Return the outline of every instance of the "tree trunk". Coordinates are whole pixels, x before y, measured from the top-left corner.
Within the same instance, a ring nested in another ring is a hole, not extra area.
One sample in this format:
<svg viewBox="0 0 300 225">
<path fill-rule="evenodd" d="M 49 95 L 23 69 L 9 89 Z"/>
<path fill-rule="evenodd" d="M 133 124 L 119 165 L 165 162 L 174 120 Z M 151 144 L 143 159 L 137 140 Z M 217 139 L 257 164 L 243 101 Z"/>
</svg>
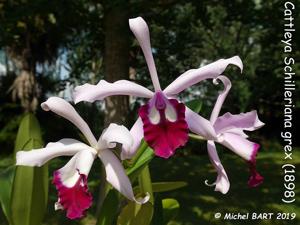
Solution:
<svg viewBox="0 0 300 225">
<path fill-rule="evenodd" d="M 105 79 L 110 82 L 112 82 L 123 79 L 129 79 L 129 64 L 128 60 L 129 56 L 129 37 L 128 14 L 128 5 L 127 0 L 120 0 L 118 1 L 106 1 L 104 5 L 106 6 L 105 11 L 104 19 L 105 41 L 104 68 L 105 66 Z M 105 105 L 106 103 L 105 126 L 112 122 L 120 124 L 124 124 L 128 115 L 129 109 L 129 100 L 128 96 L 116 96 L 112 97 L 106 98 Z"/>
<path fill-rule="evenodd" d="M 123 79 L 129 79 L 129 41 L 128 10 L 128 5 L 127 0 L 110 1 L 106 0 L 103 5 L 105 6 L 104 17 L 105 48 L 104 57 L 104 63 L 105 79 L 110 82 L 112 82 Z M 106 108 L 104 125 L 107 127 L 109 123 L 114 122 L 114 123 L 126 125 L 126 120 L 129 113 L 129 100 L 128 96 L 113 96 L 105 99 Z M 101 181 L 99 192 L 99 196 L 97 204 L 96 214 L 97 218 L 99 217 L 105 196 L 107 193 L 107 184 L 105 180 L 105 171 L 102 170 L 103 179 Z"/>
<path fill-rule="evenodd" d="M 20 103 L 25 112 L 35 112 L 37 108 L 38 104 L 38 100 L 40 93 L 39 86 L 36 80 L 36 63 L 32 56 L 30 46 L 23 50 L 22 54 L 15 53 L 13 49 L 8 50 L 8 54 L 11 54 L 11 57 L 19 71 L 20 71 L 18 75 L 11 86 L 8 91 L 11 92 L 13 101 L 20 100 Z"/>
</svg>

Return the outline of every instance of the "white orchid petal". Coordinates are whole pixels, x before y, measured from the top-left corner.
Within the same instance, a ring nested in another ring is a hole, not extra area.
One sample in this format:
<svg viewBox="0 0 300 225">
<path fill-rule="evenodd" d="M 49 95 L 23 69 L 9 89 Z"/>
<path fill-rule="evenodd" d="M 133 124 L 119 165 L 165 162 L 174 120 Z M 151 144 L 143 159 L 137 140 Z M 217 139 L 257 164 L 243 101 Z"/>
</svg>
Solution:
<svg viewBox="0 0 300 225">
<path fill-rule="evenodd" d="M 230 131 L 233 129 L 237 129 L 251 131 L 261 128 L 265 124 L 259 120 L 256 109 L 250 112 L 237 114 L 234 115 L 230 113 L 226 113 L 223 115 L 217 118 L 214 125 L 215 128 L 217 133 L 220 133 Z"/>
<path fill-rule="evenodd" d="M 126 127 L 122 125 L 119 125 L 112 123 L 108 126 L 108 128 L 104 130 L 98 142 L 98 146 L 100 149 L 113 148 L 116 146 L 116 143 L 120 143 L 125 149 L 129 149 L 132 145 L 133 143 L 133 139 L 129 131 Z"/>
<path fill-rule="evenodd" d="M 63 99 L 58 97 L 50 97 L 49 99 L 41 104 L 41 107 L 46 111 L 51 111 L 57 114 L 58 115 L 63 117 L 73 123 L 82 133 L 87 139 L 89 142 L 91 146 L 96 146 L 97 142 L 88 125 L 87 124 L 76 111 L 72 105 Z"/>
<path fill-rule="evenodd" d="M 87 145 L 83 143 L 73 139 L 61 139 L 60 141 L 52 143 L 52 142 L 48 143 L 46 147 L 38 149 L 34 149 L 30 151 L 21 151 L 17 152 L 16 159 L 16 165 L 33 166 L 37 166 L 39 167 L 43 165 L 50 160 L 56 157 L 63 156 L 68 156 L 76 154 L 76 153 L 85 149 L 91 148 Z"/>
<path fill-rule="evenodd" d="M 242 129 L 238 128 L 233 128 L 227 131 L 226 132 L 226 133 L 230 133 L 241 136 L 242 137 L 247 139 L 249 137 Z"/>
<path fill-rule="evenodd" d="M 185 115 L 189 128 L 192 132 L 197 134 L 203 137 L 208 140 L 212 140 L 216 139 L 216 135 L 217 136 L 213 127 L 211 123 L 207 120 L 191 110 L 187 106 L 186 109 Z"/>
<path fill-rule="evenodd" d="M 223 104 L 231 88 L 231 83 L 229 79 L 227 77 L 223 76 L 219 76 L 215 79 L 214 80 L 214 84 L 218 84 L 218 80 L 221 80 L 224 86 L 224 88 L 222 92 L 219 95 L 216 102 L 212 112 L 211 114 L 210 121 L 213 125 L 217 119 L 220 112 Z"/>
<path fill-rule="evenodd" d="M 144 54 L 148 67 L 151 77 L 155 91 L 160 91 L 161 89 L 157 74 L 157 73 L 153 57 L 151 49 L 150 38 L 149 30 L 146 22 L 140 17 L 136 17 L 138 18 L 129 19 L 129 25 L 131 30 L 134 34 L 140 45 Z"/>
<path fill-rule="evenodd" d="M 61 181 L 64 186 L 69 187 L 73 187 L 76 183 L 78 180 L 80 176 L 80 174 L 85 174 L 83 175 L 88 176 L 89 173 L 95 158 L 95 153 L 89 150 L 82 150 L 72 157 L 70 161 L 63 167 L 56 172 L 59 172 Z"/>
<path fill-rule="evenodd" d="M 86 84 L 79 86 L 76 87 L 73 94 L 74 102 L 77 103 L 83 101 L 93 102 L 97 100 L 102 100 L 105 98 L 109 96 L 118 95 L 127 95 L 147 98 L 151 98 L 153 96 L 153 92 L 142 86 L 130 81 L 124 80 L 120 80 L 113 83 L 110 83 L 104 80 L 102 80 L 96 85 Z"/>
<path fill-rule="evenodd" d="M 122 148 L 121 157 L 122 160 L 129 159 L 133 157 L 136 153 L 140 145 L 142 139 L 144 135 L 143 126 L 143 124 L 141 118 L 139 117 L 132 127 L 130 131 L 131 136 L 132 134 L 133 139 L 133 143 L 131 147 L 129 148 Z"/>
<path fill-rule="evenodd" d="M 230 183 L 228 177 L 224 168 L 220 160 L 216 150 L 216 147 L 213 141 L 208 141 L 207 144 L 208 152 L 210 160 L 213 165 L 217 171 L 218 175 L 216 180 L 212 185 L 215 185 L 215 191 L 218 191 L 224 194 L 226 194 L 228 191 L 230 187 Z M 210 186 L 212 186 L 211 185 L 207 185 Z"/>
<path fill-rule="evenodd" d="M 119 160 L 114 154 L 114 153 L 109 150 L 102 150 L 98 154 L 105 167 L 106 173 L 106 178 L 109 183 L 117 190 L 130 200 L 134 201 L 140 204 L 142 204 L 148 201 L 149 200 L 149 196 L 148 195 L 142 199 L 137 200 L 134 195 L 132 187 L 129 179 L 125 172 L 125 171 L 122 165 Z"/>
<path fill-rule="evenodd" d="M 176 95 L 184 90 L 189 87 L 203 80 L 208 79 L 212 79 L 217 78 L 220 74 L 224 73 L 223 72 L 229 64 L 232 64 L 238 66 L 241 70 L 243 69 L 243 65 L 241 60 L 238 56 L 234 56 L 234 57 L 226 59 L 221 59 L 215 62 L 209 64 L 198 69 L 194 69 L 186 71 L 186 72 L 181 75 L 166 88 L 163 92 L 168 96 Z"/>
</svg>

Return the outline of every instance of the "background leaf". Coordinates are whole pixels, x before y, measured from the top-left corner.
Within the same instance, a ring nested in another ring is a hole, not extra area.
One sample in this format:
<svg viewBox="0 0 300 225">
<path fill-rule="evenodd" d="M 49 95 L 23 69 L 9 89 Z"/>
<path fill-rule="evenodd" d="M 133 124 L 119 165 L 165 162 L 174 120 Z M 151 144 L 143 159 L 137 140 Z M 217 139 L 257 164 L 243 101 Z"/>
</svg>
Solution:
<svg viewBox="0 0 300 225">
<path fill-rule="evenodd" d="M 0 173 L 0 202 L 3 212 L 6 217 L 8 222 L 11 224 L 11 220 L 10 201 L 11 193 L 13 181 L 14 174 L 15 170 L 15 166 L 12 166 Z"/>
<path fill-rule="evenodd" d="M 42 222 L 47 205 L 48 191 L 48 166 L 46 165 L 40 168 L 20 166 L 17 167 L 13 183 L 11 201 L 11 205 L 12 225 L 38 225 Z M 43 141 L 42 141 L 40 128 L 37 118 L 32 114 L 27 114 L 22 120 L 18 132 L 15 147 L 15 153 L 20 150 L 29 150 L 43 147 Z"/>
<path fill-rule="evenodd" d="M 118 206 L 119 203 L 118 196 L 115 190 L 111 189 L 108 194 L 107 194 L 103 204 L 104 207 L 102 207 L 99 218 L 98 217 L 97 225 L 112 225 L 117 214 Z"/>
<path fill-rule="evenodd" d="M 181 181 L 175 181 L 173 182 L 152 182 L 152 191 L 155 192 L 166 192 L 174 190 L 187 186 L 187 182 Z M 134 187 L 134 191 L 136 192 L 140 192 L 141 191 L 139 186 L 135 186 L 137 187 Z"/>
<path fill-rule="evenodd" d="M 154 211 L 151 225 L 162 225 L 163 219 L 163 213 L 162 202 L 162 198 L 160 193 L 155 193 L 155 196 Z"/>
<path fill-rule="evenodd" d="M 148 225 L 152 222 L 151 221 L 153 215 L 153 211 L 154 211 L 152 203 L 148 202 L 142 205 L 136 203 L 131 201 L 124 207 L 120 214 L 118 218 L 117 225 Z"/>
<path fill-rule="evenodd" d="M 182 181 L 177 181 L 175 182 L 158 182 L 152 183 L 152 188 L 153 192 L 165 192 L 170 191 L 181 188 L 187 186 L 187 183 Z"/>
<path fill-rule="evenodd" d="M 145 196 L 146 193 L 150 195 L 150 200 L 146 203 L 141 205 L 131 201 L 123 208 L 118 218 L 117 224 L 120 225 L 148 225 L 151 223 L 154 211 L 154 207 L 153 206 L 154 202 L 154 198 L 153 196 L 151 178 L 149 170 L 147 163 L 146 164 L 143 168 L 139 174 L 139 193 L 135 195 L 137 198 L 143 196 Z M 152 155 L 153 153 L 151 149 Z"/>
<path fill-rule="evenodd" d="M 162 200 L 163 214 L 163 219 L 164 223 L 162 224 L 166 224 L 171 220 L 175 218 L 179 211 L 180 206 L 177 200 L 176 199 L 168 198 L 169 199 L 164 199 Z"/>
</svg>

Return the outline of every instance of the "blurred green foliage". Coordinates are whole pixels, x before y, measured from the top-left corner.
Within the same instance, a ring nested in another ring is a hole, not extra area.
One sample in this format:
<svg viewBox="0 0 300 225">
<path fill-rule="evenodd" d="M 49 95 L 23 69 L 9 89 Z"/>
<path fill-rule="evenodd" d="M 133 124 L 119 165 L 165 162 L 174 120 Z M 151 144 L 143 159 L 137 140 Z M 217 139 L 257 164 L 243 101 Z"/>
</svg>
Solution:
<svg viewBox="0 0 300 225">
<path fill-rule="evenodd" d="M 48 194 L 48 178 L 49 180 L 48 171 L 48 166 L 47 164 L 39 168 L 35 167 L 18 166 L 15 170 L 11 193 L 10 208 L 11 213 L 10 215 L 11 225 L 40 225 L 43 220 L 47 208 Z M 39 123 L 36 117 L 32 114 L 28 114 L 23 116 L 18 130 L 15 147 L 15 154 L 19 151 L 29 151 L 33 149 L 37 149 L 43 147 L 43 142 Z"/>
</svg>

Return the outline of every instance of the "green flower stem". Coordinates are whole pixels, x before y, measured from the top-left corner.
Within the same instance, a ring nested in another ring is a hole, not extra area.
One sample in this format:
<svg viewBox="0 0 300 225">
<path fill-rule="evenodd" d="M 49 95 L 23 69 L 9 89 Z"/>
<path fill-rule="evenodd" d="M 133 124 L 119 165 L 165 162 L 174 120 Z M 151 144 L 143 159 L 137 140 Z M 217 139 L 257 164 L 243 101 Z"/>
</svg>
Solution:
<svg viewBox="0 0 300 225">
<path fill-rule="evenodd" d="M 134 165 L 137 161 L 147 148 L 148 146 L 146 142 L 144 141 L 143 140 L 137 152 L 134 157 L 130 160 L 124 161 L 125 162 L 129 165 L 126 166 L 132 167 L 130 166 Z"/>
<path fill-rule="evenodd" d="M 203 137 L 202 136 L 190 133 L 189 132 L 189 137 L 192 139 L 199 141 L 204 141 L 207 140 Z"/>
<path fill-rule="evenodd" d="M 141 174 L 139 176 L 139 184 L 141 192 L 145 194 L 148 193 L 150 195 L 150 199 L 149 202 L 153 204 L 154 204 L 154 199 L 152 187 L 151 177 L 148 165 L 141 171 Z"/>
<path fill-rule="evenodd" d="M 101 171 L 100 186 L 99 191 L 99 195 L 97 203 L 96 214 L 96 218 L 98 218 L 100 216 L 101 210 L 103 206 L 104 201 L 107 194 L 109 192 L 110 186 L 106 180 L 106 173 L 104 165 L 102 165 Z"/>
</svg>

